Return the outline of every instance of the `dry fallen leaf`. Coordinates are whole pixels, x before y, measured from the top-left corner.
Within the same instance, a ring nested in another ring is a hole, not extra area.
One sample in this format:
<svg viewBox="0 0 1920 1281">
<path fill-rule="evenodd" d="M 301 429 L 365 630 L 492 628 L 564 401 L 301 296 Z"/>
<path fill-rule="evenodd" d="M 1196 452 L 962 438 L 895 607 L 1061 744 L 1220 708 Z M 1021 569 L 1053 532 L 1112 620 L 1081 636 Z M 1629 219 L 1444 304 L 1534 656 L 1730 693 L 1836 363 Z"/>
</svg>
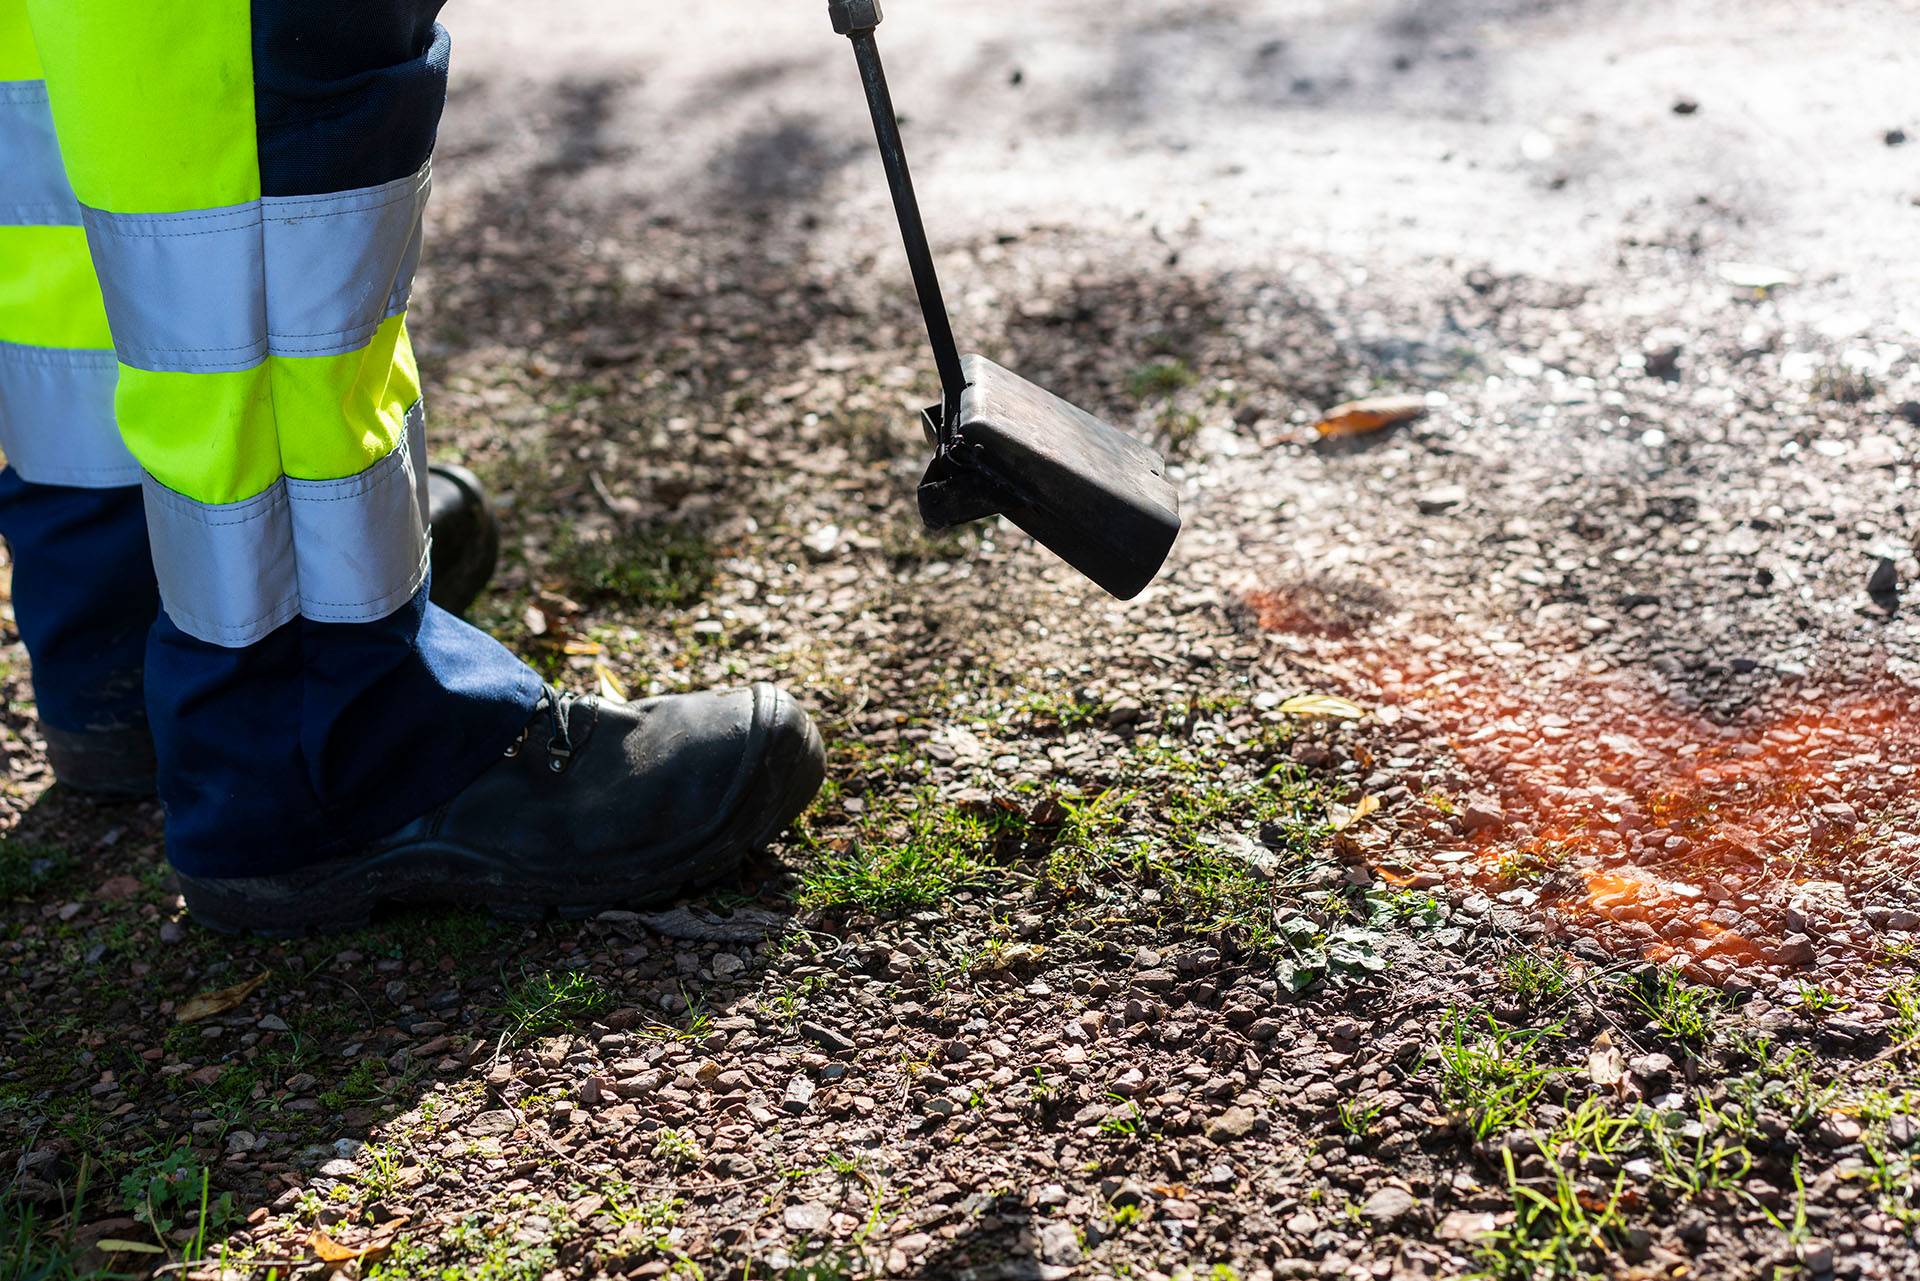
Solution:
<svg viewBox="0 0 1920 1281">
<path fill-rule="evenodd" d="M 128 1253 L 137 1254 L 165 1254 L 164 1248 L 154 1244 L 115 1238 L 102 1238 L 94 1243 L 94 1247 L 104 1254 Z"/>
<path fill-rule="evenodd" d="M 1332 829 L 1337 833 L 1346 831 L 1351 827 L 1379 809 L 1381 803 L 1378 797 L 1370 794 L 1362 797 L 1354 806 L 1330 805 L 1328 811 Z"/>
<path fill-rule="evenodd" d="M 596 676 L 598 693 L 603 698 L 622 703 L 628 701 L 628 694 L 623 684 L 607 664 L 596 661 L 593 668 Z"/>
<path fill-rule="evenodd" d="M 977 971 L 999 971 L 1039 960 L 1045 950 L 1043 945 L 1019 943 L 985 953 L 974 961 L 972 968 Z"/>
<path fill-rule="evenodd" d="M 198 1021 L 235 1008 L 263 984 L 271 971 L 264 971 L 259 975 L 243 984 L 198 995 L 180 1004 L 175 1011 L 176 1022 L 185 1024 Z"/>
<path fill-rule="evenodd" d="M 1717 272 L 1721 279 L 1736 287 L 1763 290 L 1797 283 L 1797 277 L 1794 273 L 1770 264 L 1743 262 L 1726 262 L 1719 265 Z"/>
<path fill-rule="evenodd" d="M 1366 714 L 1365 709 L 1350 700 L 1330 695 L 1309 694 L 1292 697 L 1280 703 L 1277 709 L 1281 714 L 1312 719 L 1333 719 L 1338 720 L 1359 719 Z"/>
<path fill-rule="evenodd" d="M 1328 410 L 1315 427 L 1322 436 L 1339 437 L 1371 433 L 1396 424 L 1420 418 L 1428 412 L 1426 397 L 1419 395 L 1397 395 L 1367 398 L 1344 403 Z"/>
<path fill-rule="evenodd" d="M 1593 1084 L 1605 1088 L 1617 1087 L 1625 1077 L 1625 1063 L 1623 1053 L 1613 1044 L 1610 1033 L 1603 1031 L 1595 1040 L 1588 1062 L 1588 1075 Z"/>
<path fill-rule="evenodd" d="M 308 1243 L 318 1259 L 328 1263 L 342 1263 L 358 1260 L 368 1263 L 376 1262 L 389 1253 L 392 1245 L 392 1237 L 379 1238 L 362 1247 L 349 1247 L 334 1240 L 321 1230 L 315 1229 Z"/>
</svg>

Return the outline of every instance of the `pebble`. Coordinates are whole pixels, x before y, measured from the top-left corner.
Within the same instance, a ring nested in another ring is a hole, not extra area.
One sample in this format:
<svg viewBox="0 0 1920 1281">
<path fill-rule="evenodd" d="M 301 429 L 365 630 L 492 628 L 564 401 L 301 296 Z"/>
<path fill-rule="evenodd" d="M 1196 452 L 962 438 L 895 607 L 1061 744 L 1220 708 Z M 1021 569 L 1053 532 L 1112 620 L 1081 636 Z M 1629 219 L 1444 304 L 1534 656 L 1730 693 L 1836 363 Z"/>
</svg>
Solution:
<svg viewBox="0 0 1920 1281">
<path fill-rule="evenodd" d="M 797 1026 L 802 1036 L 831 1053 L 838 1054 L 852 1054 L 859 1048 L 854 1041 L 831 1028 L 817 1022 L 803 1021 Z"/>
<path fill-rule="evenodd" d="M 1360 1210 L 1364 1217 L 1378 1224 L 1392 1223 L 1412 1212 L 1417 1203 L 1411 1193 L 1400 1187 L 1389 1185 L 1380 1188 L 1369 1197 Z"/>
<path fill-rule="evenodd" d="M 1472 1243 L 1490 1235 L 1497 1230 L 1498 1223 L 1494 1213 L 1480 1211 L 1456 1210 L 1448 1213 L 1436 1227 L 1434 1235 L 1437 1240 Z"/>
<path fill-rule="evenodd" d="M 1899 585 L 1899 576 L 1896 561 L 1887 557 L 1880 557 L 1870 574 L 1867 585 L 1868 595 L 1877 596 L 1889 595 L 1897 592 Z"/>
<path fill-rule="evenodd" d="M 1447 485 L 1428 490 L 1416 497 L 1416 505 L 1421 514 L 1430 516 L 1442 514 L 1466 502 L 1468 498 L 1467 490 L 1462 485 Z"/>
<path fill-rule="evenodd" d="M 806 1112 L 816 1092 L 816 1088 L 811 1080 L 803 1073 L 796 1073 L 789 1081 L 782 1103 L 783 1108 L 790 1114 L 798 1115 Z"/>
<path fill-rule="evenodd" d="M 485 1137 L 505 1135 L 513 1131 L 517 1125 L 513 1112 L 502 1109 L 478 1114 L 464 1127 L 469 1133 Z"/>
<path fill-rule="evenodd" d="M 1170 971 L 1158 969 L 1150 969 L 1135 974 L 1132 981 L 1137 986 L 1155 993 L 1164 993 L 1172 989 L 1176 982 L 1176 976 Z"/>
<path fill-rule="evenodd" d="M 1045 1263 L 1057 1266 L 1070 1267 L 1082 1262 L 1083 1252 L 1078 1235 L 1071 1224 L 1055 1221 L 1045 1224 L 1040 1231 L 1040 1255 Z"/>
<path fill-rule="evenodd" d="M 1257 1123 L 1256 1114 L 1250 1109 L 1234 1105 L 1209 1122 L 1204 1131 L 1207 1138 L 1219 1144 L 1245 1137 L 1252 1132 Z"/>
<path fill-rule="evenodd" d="M 1781 940 L 1776 951 L 1776 960 L 1783 965 L 1797 966 L 1811 964 L 1816 958 L 1816 951 L 1812 941 L 1807 935 L 1796 933 L 1788 935 Z"/>
<path fill-rule="evenodd" d="M 1472 793 L 1466 798 L 1461 817 L 1465 829 L 1469 834 L 1484 829 L 1497 828 L 1504 825 L 1506 818 L 1504 810 L 1500 802 L 1482 793 Z"/>
</svg>

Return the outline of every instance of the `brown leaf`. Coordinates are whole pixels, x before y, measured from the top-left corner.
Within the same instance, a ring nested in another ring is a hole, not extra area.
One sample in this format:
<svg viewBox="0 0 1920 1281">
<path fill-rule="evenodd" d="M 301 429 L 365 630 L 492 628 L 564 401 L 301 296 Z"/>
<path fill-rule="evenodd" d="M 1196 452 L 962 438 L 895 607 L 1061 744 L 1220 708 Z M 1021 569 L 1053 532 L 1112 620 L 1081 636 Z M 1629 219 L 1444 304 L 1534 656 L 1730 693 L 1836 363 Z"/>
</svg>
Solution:
<svg viewBox="0 0 1920 1281">
<path fill-rule="evenodd" d="M 1329 806 L 1329 817 L 1332 828 L 1336 833 L 1346 832 L 1350 828 L 1378 810 L 1381 804 L 1379 797 L 1367 793 L 1352 808 L 1335 804 Z"/>
<path fill-rule="evenodd" d="M 1610 1045 L 1595 1048 L 1589 1055 L 1588 1075 L 1594 1085 L 1604 1088 L 1617 1087 L 1626 1075 L 1624 1056 L 1619 1049 Z"/>
<path fill-rule="evenodd" d="M 350 1247 L 335 1241 L 322 1230 L 315 1229 L 308 1243 L 317 1258 L 324 1262 L 335 1264 L 358 1260 L 368 1263 L 377 1262 L 390 1252 L 393 1241 L 391 1236 L 376 1239 L 361 1247 Z"/>
<path fill-rule="evenodd" d="M 1056 794 L 1048 794 L 1035 804 L 1029 815 L 1029 821 L 1037 827 L 1053 827 L 1065 821 L 1070 814 Z"/>
<path fill-rule="evenodd" d="M 1312 719 L 1357 720 L 1367 714 L 1364 708 L 1350 700 L 1335 696 L 1319 694 L 1306 694 L 1289 698 L 1278 705 L 1277 711 L 1283 715 Z"/>
<path fill-rule="evenodd" d="M 1329 410 L 1315 426 L 1322 436 L 1339 437 L 1371 433 L 1399 423 L 1414 420 L 1425 415 L 1428 408 L 1425 397 L 1420 395 L 1398 395 L 1368 398 L 1344 403 Z"/>
<path fill-rule="evenodd" d="M 179 1024 L 195 1022 L 237 1007 L 265 982 L 271 971 L 263 971 L 260 975 L 239 985 L 202 994 L 189 999 L 176 1008 L 174 1017 Z"/>
</svg>

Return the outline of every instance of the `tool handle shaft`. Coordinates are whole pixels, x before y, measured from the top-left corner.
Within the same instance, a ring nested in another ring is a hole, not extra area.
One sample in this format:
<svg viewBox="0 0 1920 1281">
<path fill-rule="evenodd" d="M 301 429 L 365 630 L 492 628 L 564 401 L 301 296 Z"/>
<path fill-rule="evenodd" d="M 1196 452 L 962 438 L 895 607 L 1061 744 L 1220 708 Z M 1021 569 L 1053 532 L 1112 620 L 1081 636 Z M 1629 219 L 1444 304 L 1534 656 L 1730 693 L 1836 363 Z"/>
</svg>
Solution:
<svg viewBox="0 0 1920 1281">
<path fill-rule="evenodd" d="M 918 298 L 942 384 L 948 430 L 957 415 L 959 396 L 966 382 L 913 185 L 888 86 L 871 27 L 851 35 Z"/>
</svg>

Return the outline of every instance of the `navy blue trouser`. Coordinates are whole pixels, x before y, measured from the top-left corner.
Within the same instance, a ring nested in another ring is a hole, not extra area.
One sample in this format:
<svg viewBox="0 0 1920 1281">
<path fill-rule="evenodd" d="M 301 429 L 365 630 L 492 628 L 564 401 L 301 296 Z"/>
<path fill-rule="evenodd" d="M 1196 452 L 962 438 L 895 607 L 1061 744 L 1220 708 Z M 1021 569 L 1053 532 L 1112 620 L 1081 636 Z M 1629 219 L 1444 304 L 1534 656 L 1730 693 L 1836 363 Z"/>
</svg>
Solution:
<svg viewBox="0 0 1920 1281">
<path fill-rule="evenodd" d="M 151 729 L 170 858 L 181 871 L 201 877 L 268 875 L 344 851 L 391 831 L 447 799 L 493 762 L 524 725 L 541 691 L 537 676 L 497 642 L 431 604 L 424 583 L 393 612 L 372 621 L 324 622 L 300 615 L 243 644 L 218 645 L 181 629 L 161 604 L 141 487 L 115 477 L 92 489 L 28 480 L 10 466 L 0 473 L 0 533 L 12 548 L 14 616 L 31 660 L 39 712 L 46 725 L 68 731 Z M 421 171 L 433 146 L 445 93 L 449 40 L 435 19 L 443 0 L 253 0 L 251 12 L 260 188 L 264 198 L 374 190 Z M 18 132 L 25 117 L 15 112 L 12 156 L 23 156 L 41 134 Z M 18 395 L 3 407 L 17 420 L 33 401 Z M 34 423 L 13 423 L 29 439 Z"/>
<path fill-rule="evenodd" d="M 156 743 L 169 858 L 180 870 L 199 876 L 263 875 L 313 861 L 391 831 L 452 795 L 491 763 L 522 728 L 540 694 L 539 678 L 498 642 L 428 602 L 426 588 L 396 614 L 373 624 L 328 624 L 296 619 L 250 647 L 225 648 L 194 639 L 173 626 L 159 606 L 139 488 L 85 489 L 29 484 L 10 467 L 0 472 L 0 533 L 12 548 L 14 616 L 31 659 L 39 713 L 47 725 L 77 731 L 150 725 Z"/>
</svg>

